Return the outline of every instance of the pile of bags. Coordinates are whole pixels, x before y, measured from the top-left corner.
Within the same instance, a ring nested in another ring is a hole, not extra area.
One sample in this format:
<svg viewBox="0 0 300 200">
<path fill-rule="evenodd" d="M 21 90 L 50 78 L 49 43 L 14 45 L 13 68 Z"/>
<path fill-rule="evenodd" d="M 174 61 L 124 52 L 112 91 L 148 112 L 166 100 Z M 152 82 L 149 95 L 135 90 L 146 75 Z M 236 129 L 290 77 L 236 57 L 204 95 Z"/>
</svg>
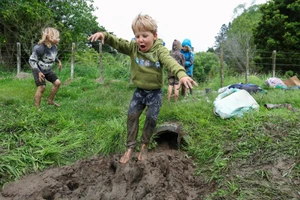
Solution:
<svg viewBox="0 0 300 200">
<path fill-rule="evenodd" d="M 225 91 L 219 94 L 216 98 L 213 104 L 214 104 L 214 115 L 219 116 L 223 119 L 230 118 L 235 116 L 240 117 L 242 117 L 244 113 L 249 111 L 250 110 L 257 110 L 259 109 L 259 105 L 256 101 L 247 90 L 232 87 L 230 88 L 229 88 Z"/>
</svg>

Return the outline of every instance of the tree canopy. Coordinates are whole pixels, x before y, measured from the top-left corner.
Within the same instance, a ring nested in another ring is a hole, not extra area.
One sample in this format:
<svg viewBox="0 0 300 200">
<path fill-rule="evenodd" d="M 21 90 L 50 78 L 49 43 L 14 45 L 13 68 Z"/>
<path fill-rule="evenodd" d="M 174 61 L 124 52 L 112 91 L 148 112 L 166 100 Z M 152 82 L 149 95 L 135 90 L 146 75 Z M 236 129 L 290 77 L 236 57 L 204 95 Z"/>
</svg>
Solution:
<svg viewBox="0 0 300 200">
<path fill-rule="evenodd" d="M 270 52 L 275 50 L 277 53 L 277 58 L 282 58 L 277 60 L 278 69 L 284 71 L 291 70 L 299 72 L 299 54 L 295 53 L 299 51 L 300 41 L 300 0 L 272 0 L 261 6 L 260 10 L 262 14 L 262 17 L 254 31 L 254 40 L 256 45 L 259 50 L 270 51 Z"/>
<path fill-rule="evenodd" d="M 220 48 L 222 48 L 224 53 L 223 59 L 230 68 L 232 72 L 234 71 L 238 73 L 245 72 L 246 67 L 247 51 L 249 57 L 254 58 L 255 48 L 253 36 L 253 30 L 257 25 L 260 19 L 261 15 L 258 9 L 260 5 L 252 5 L 247 9 L 245 4 L 239 4 L 234 10 L 234 15 L 236 16 L 233 21 L 226 26 L 224 23 L 222 26 L 220 32 L 216 38 L 216 52 L 220 54 Z"/>
<path fill-rule="evenodd" d="M 32 46 L 37 43 L 41 36 L 41 32 L 42 28 L 49 26 L 55 27 L 60 31 L 61 37 L 60 45 L 59 46 L 61 54 L 64 54 L 66 48 L 71 48 L 71 42 L 85 44 L 81 46 L 86 46 L 85 42 L 88 36 L 100 29 L 105 30 L 104 27 L 99 27 L 95 17 L 92 13 L 96 9 L 93 5 L 93 0 L 86 1 L 82 0 L 33 0 L 29 1 L 25 0 L 2 0 L 0 3 L 0 45 L 1 43 L 0 49 L 3 54 L 10 52 L 15 48 L 13 44 L 20 42 L 22 45 L 22 49 L 27 55 L 31 54 Z M 7 57 L 13 59 L 15 58 L 9 57 Z"/>
<path fill-rule="evenodd" d="M 224 54 L 224 60 L 233 71 L 238 72 L 245 72 L 246 59 L 250 58 L 250 69 L 261 72 L 268 73 L 272 68 L 273 56 L 276 55 L 276 71 L 283 71 L 281 72 L 292 71 L 295 73 L 299 73 L 299 59 L 300 53 L 298 53 L 300 42 L 300 0 L 271 0 L 264 4 L 256 5 L 252 4 L 249 8 L 245 8 L 245 4 L 240 4 L 235 8 L 234 13 L 236 16 L 232 22 L 228 23 L 228 25 L 223 24 L 216 39 L 215 53 L 219 53 L 222 47 Z"/>
</svg>

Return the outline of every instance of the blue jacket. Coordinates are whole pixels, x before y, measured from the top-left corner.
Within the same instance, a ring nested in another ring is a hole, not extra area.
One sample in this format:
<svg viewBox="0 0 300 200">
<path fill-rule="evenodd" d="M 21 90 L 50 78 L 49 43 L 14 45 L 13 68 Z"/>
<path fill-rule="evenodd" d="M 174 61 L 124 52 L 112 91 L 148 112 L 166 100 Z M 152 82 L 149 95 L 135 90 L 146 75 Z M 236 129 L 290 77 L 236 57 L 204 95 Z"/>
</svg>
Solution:
<svg viewBox="0 0 300 200">
<path fill-rule="evenodd" d="M 192 47 L 191 42 L 189 39 L 184 39 L 182 43 L 182 47 L 187 46 L 189 47 L 190 51 L 185 51 L 182 49 L 181 48 L 181 53 L 184 55 L 185 59 L 185 67 L 187 75 L 191 76 L 192 78 L 193 74 L 194 60 L 194 55 L 192 51 Z"/>
</svg>

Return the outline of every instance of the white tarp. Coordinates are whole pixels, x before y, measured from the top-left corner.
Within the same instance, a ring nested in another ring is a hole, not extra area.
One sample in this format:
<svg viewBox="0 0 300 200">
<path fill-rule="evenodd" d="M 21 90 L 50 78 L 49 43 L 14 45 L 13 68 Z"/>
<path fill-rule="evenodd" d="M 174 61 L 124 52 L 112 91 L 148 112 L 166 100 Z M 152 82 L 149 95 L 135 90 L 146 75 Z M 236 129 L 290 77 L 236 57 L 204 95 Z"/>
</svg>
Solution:
<svg viewBox="0 0 300 200">
<path fill-rule="evenodd" d="M 222 93 L 217 96 L 214 102 L 214 113 L 218 116 L 219 116 L 223 119 L 229 118 L 235 116 L 242 117 L 245 112 L 247 112 L 252 109 L 257 110 L 259 109 L 259 105 L 256 101 L 246 90 L 242 90 L 234 88 L 231 88 Z"/>
</svg>

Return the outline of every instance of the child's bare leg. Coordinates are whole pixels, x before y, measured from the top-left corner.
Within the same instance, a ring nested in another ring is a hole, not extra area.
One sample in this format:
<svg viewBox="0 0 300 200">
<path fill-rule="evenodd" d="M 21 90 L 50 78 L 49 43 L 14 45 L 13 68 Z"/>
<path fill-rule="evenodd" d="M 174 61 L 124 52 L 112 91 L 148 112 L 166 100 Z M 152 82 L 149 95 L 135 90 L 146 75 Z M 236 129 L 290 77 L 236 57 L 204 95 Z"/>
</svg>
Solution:
<svg viewBox="0 0 300 200">
<path fill-rule="evenodd" d="M 124 155 L 120 158 L 120 163 L 124 164 L 128 162 L 131 158 L 132 157 L 133 149 L 132 148 L 128 148 Z"/>
<path fill-rule="evenodd" d="M 140 152 L 138 156 L 138 160 L 142 161 L 143 160 L 147 159 L 148 152 L 147 145 L 146 144 L 142 144 Z"/>
<path fill-rule="evenodd" d="M 175 85 L 174 88 L 174 94 L 175 102 L 177 102 L 179 97 L 179 89 L 178 85 Z"/>
<path fill-rule="evenodd" d="M 45 87 L 43 84 L 42 86 L 38 86 L 37 90 L 34 97 L 34 104 L 38 109 L 40 106 L 40 104 L 43 93 L 45 91 Z"/>
<path fill-rule="evenodd" d="M 48 103 L 49 105 L 53 105 L 59 107 L 60 105 L 55 102 L 54 103 L 54 98 L 60 86 L 60 82 L 58 78 L 53 84 L 53 86 L 51 90 L 50 95 L 48 99 Z"/>
<path fill-rule="evenodd" d="M 168 88 L 168 93 L 167 97 L 168 101 L 170 101 L 173 87 L 169 85 Z"/>
</svg>

